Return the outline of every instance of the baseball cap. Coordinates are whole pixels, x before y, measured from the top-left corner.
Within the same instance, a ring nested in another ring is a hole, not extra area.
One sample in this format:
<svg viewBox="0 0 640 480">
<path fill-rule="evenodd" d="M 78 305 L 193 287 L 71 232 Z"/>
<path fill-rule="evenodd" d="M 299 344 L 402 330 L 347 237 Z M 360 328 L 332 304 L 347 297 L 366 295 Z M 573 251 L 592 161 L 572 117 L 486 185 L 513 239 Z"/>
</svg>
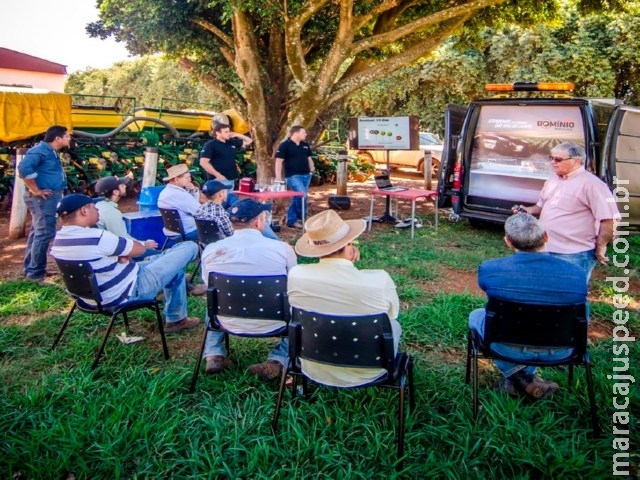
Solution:
<svg viewBox="0 0 640 480">
<path fill-rule="evenodd" d="M 110 194 L 113 190 L 117 189 L 120 184 L 127 185 L 131 181 L 130 177 L 124 176 L 125 177 L 109 176 L 108 177 L 104 177 L 97 181 L 95 185 L 94 190 L 97 195 L 103 195 Z"/>
<path fill-rule="evenodd" d="M 222 190 L 227 189 L 227 186 L 221 182 L 217 180 L 209 180 L 204 184 L 202 188 L 202 192 L 208 196 L 212 196 Z"/>
<path fill-rule="evenodd" d="M 251 199 L 245 199 L 235 202 L 232 206 L 227 209 L 231 221 L 245 223 L 250 221 L 259 216 L 261 212 L 271 210 L 271 204 L 263 204 Z"/>
<path fill-rule="evenodd" d="M 62 198 L 57 205 L 56 209 L 57 215 L 66 215 L 71 213 L 77 210 L 90 203 L 96 203 L 102 199 L 95 199 L 83 194 L 71 194 Z"/>
</svg>

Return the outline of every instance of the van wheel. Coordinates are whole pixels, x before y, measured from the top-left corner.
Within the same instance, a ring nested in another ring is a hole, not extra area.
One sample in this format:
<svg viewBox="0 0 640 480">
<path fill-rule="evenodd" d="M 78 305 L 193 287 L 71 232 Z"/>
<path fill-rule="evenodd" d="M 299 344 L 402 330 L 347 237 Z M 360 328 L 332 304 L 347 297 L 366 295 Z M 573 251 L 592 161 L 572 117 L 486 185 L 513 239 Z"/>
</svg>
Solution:
<svg viewBox="0 0 640 480">
<path fill-rule="evenodd" d="M 439 177 L 440 165 L 440 160 L 436 159 L 437 158 L 432 158 L 432 178 L 437 178 Z M 424 161 L 425 160 L 421 161 L 418 167 L 419 172 L 424 175 Z"/>
</svg>

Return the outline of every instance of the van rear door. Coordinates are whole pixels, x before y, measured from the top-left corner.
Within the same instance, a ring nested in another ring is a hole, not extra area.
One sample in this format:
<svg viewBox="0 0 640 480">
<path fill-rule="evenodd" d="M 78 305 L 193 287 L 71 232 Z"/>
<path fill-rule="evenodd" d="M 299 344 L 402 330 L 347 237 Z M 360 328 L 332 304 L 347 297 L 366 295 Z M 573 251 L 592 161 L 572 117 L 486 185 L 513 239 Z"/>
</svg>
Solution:
<svg viewBox="0 0 640 480">
<path fill-rule="evenodd" d="M 457 146 L 464 121 L 467 113 L 468 107 L 454 104 L 450 104 L 446 106 L 445 115 L 445 134 L 437 189 L 438 193 L 438 204 L 440 208 L 451 207 L 451 191 L 453 183 L 453 172 L 456 161 L 457 153 Z"/>
<path fill-rule="evenodd" d="M 600 175 L 612 189 L 619 188 L 616 192 L 619 210 L 623 216 L 623 221 L 636 228 L 640 228 L 640 109 L 636 107 L 620 106 L 615 109 L 609 124 Z"/>
</svg>

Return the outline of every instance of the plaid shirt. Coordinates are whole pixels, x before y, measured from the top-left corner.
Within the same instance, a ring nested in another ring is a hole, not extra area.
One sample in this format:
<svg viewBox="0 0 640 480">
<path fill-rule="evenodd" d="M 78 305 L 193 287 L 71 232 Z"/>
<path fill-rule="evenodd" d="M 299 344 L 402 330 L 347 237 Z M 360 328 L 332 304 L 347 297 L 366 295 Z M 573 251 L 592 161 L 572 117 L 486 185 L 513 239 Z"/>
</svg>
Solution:
<svg viewBox="0 0 640 480">
<path fill-rule="evenodd" d="M 202 220 L 213 221 L 218 225 L 220 237 L 222 239 L 233 235 L 233 228 L 228 215 L 225 210 L 221 205 L 211 201 L 208 201 L 201 205 L 194 216 L 195 219 Z"/>
</svg>

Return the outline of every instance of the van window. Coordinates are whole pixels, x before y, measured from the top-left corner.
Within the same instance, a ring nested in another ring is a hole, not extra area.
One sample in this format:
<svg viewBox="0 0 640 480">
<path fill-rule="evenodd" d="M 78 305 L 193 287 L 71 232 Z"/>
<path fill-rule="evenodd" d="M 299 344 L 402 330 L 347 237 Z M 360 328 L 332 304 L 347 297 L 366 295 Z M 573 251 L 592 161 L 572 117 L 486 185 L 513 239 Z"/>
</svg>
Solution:
<svg viewBox="0 0 640 480">
<path fill-rule="evenodd" d="M 490 198 L 530 204 L 537 202 L 541 188 L 552 171 L 548 159 L 551 148 L 560 143 L 570 141 L 585 146 L 585 135 L 583 117 L 578 105 L 482 105 L 476 124 L 472 149 L 467 194 L 471 197 Z"/>
</svg>

